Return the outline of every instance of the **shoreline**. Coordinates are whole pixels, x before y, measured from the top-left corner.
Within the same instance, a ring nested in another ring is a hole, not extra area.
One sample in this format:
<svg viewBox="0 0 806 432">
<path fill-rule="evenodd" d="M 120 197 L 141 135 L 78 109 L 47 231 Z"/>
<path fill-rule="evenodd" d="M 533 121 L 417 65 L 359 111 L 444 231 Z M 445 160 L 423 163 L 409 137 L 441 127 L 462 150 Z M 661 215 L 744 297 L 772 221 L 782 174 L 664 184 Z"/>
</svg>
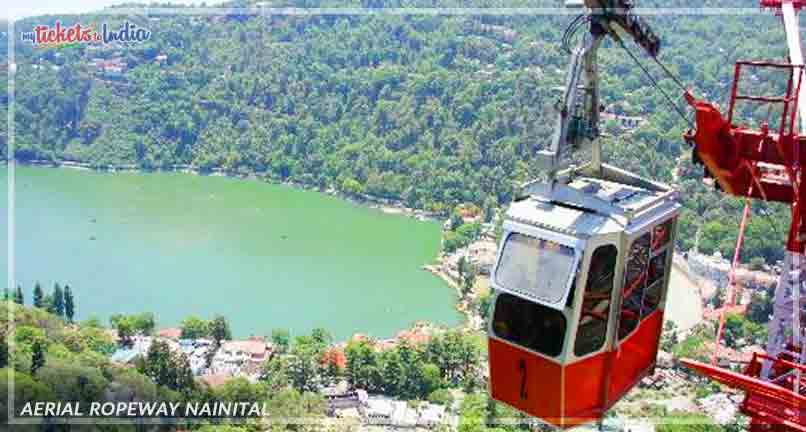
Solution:
<svg viewBox="0 0 806 432">
<path fill-rule="evenodd" d="M 176 164 L 167 169 L 145 169 L 134 164 L 97 166 L 87 163 L 75 161 L 15 160 L 15 164 L 22 166 L 56 168 L 105 173 L 130 173 L 137 174 L 160 173 L 179 173 L 202 176 L 219 177 L 225 177 L 235 179 L 261 181 L 269 184 L 284 185 L 308 191 L 314 191 L 339 198 L 359 205 L 378 210 L 386 214 L 401 215 L 423 221 L 443 222 L 445 218 L 436 213 L 405 206 L 401 200 L 397 199 L 377 197 L 365 194 L 358 195 L 345 193 L 331 186 L 322 188 L 312 184 L 291 180 L 283 180 L 275 177 L 266 172 L 244 174 L 217 168 L 207 171 L 191 165 Z"/>
<path fill-rule="evenodd" d="M 325 194 L 358 205 L 377 210 L 387 215 L 399 215 L 415 219 L 419 221 L 430 221 L 442 223 L 444 219 L 437 214 L 423 210 L 407 207 L 399 200 L 376 197 L 364 194 L 358 196 L 340 191 L 331 186 L 325 189 L 309 184 L 291 180 L 280 180 L 266 173 L 255 173 L 245 174 L 237 173 L 218 168 L 206 171 L 190 165 L 174 165 L 169 169 L 144 169 L 133 164 L 129 165 L 105 166 L 99 167 L 86 163 L 74 161 L 23 160 L 14 160 L 19 166 L 67 169 L 105 173 L 128 173 L 137 174 L 160 173 L 180 173 L 192 175 L 218 177 L 225 177 L 234 179 L 258 181 L 278 185 L 283 185 L 307 191 L 313 191 Z M 452 277 L 441 269 L 442 256 L 440 251 L 433 263 L 423 265 L 421 269 L 427 271 L 444 282 L 448 287 L 458 294 L 453 308 L 465 318 L 462 323 L 457 324 L 456 328 L 471 328 L 475 317 L 466 305 L 461 293 L 461 288 Z"/>
</svg>

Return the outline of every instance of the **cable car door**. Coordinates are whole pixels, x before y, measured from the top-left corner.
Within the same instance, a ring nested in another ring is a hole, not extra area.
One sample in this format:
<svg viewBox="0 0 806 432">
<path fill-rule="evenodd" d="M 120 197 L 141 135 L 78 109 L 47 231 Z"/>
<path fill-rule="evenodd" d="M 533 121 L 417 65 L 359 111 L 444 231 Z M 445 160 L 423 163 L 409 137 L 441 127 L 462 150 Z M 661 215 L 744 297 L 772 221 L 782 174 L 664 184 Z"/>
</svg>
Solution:
<svg viewBox="0 0 806 432">
<path fill-rule="evenodd" d="M 624 274 L 621 292 L 621 306 L 618 316 L 618 328 L 616 334 L 616 350 L 609 392 L 609 401 L 618 399 L 647 374 L 654 365 L 663 323 L 663 305 L 668 285 L 668 275 L 673 253 L 672 247 L 674 235 L 674 217 L 629 235 L 624 263 Z"/>
</svg>

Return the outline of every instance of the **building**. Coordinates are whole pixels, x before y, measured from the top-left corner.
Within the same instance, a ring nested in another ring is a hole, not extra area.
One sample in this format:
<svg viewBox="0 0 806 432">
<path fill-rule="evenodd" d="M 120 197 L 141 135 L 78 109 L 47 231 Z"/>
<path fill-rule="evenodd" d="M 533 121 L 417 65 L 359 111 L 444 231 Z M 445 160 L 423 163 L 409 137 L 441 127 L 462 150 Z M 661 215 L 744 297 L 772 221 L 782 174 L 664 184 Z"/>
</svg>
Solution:
<svg viewBox="0 0 806 432">
<path fill-rule="evenodd" d="M 160 337 L 173 340 L 179 340 L 182 334 L 182 329 L 174 327 L 172 328 L 168 328 L 158 331 L 157 335 Z"/>
<path fill-rule="evenodd" d="M 644 117 L 638 116 L 633 116 L 621 115 L 612 113 L 604 112 L 600 116 L 603 121 L 615 121 L 622 128 L 626 130 L 631 130 L 637 128 L 642 125 L 645 121 Z"/>
<path fill-rule="evenodd" d="M 323 390 L 323 394 L 328 405 L 328 413 L 331 415 L 335 415 L 337 411 L 351 409 L 358 409 L 367 407 L 368 396 L 366 391 L 360 389 L 354 390 L 347 390 L 335 388 L 327 388 Z"/>
<path fill-rule="evenodd" d="M 223 342 L 220 348 L 213 358 L 211 366 L 212 373 L 217 374 L 222 373 L 231 375 L 246 374 L 253 374 L 257 373 L 262 365 L 268 358 L 271 352 L 268 344 L 263 339 L 254 339 L 250 340 L 228 341 Z"/>
<path fill-rule="evenodd" d="M 152 337 L 146 337 L 136 336 L 132 338 L 132 342 L 130 346 L 122 347 L 117 350 L 110 356 L 110 360 L 115 363 L 126 364 L 132 364 L 137 357 L 146 357 L 152 342 Z"/>
<path fill-rule="evenodd" d="M 421 406 L 418 411 L 419 415 L 417 421 L 417 425 L 422 427 L 431 428 L 438 426 L 446 422 L 446 411 L 445 406 L 427 403 Z"/>
<path fill-rule="evenodd" d="M 418 424 L 418 412 L 414 409 L 410 407 L 406 401 L 399 401 L 378 396 L 368 397 L 366 406 L 362 407 L 366 424 L 381 425 L 386 425 L 404 428 L 415 428 Z"/>
</svg>

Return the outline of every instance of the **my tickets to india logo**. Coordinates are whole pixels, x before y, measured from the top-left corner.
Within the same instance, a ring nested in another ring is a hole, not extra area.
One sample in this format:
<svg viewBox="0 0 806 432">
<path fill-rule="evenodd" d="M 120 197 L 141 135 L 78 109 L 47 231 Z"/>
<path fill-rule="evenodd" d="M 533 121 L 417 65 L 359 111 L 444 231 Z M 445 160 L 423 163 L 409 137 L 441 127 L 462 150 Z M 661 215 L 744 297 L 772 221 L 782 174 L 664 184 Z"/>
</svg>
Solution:
<svg viewBox="0 0 806 432">
<path fill-rule="evenodd" d="M 128 21 L 124 22 L 122 26 L 116 29 L 111 28 L 104 22 L 98 31 L 95 24 L 85 25 L 78 23 L 67 26 L 62 25 L 60 21 L 56 21 L 53 26 L 45 25 L 38 25 L 34 27 L 33 31 L 21 32 L 21 41 L 29 42 L 38 47 L 45 47 L 49 48 L 71 46 L 78 44 L 107 44 L 116 42 L 121 43 L 138 43 L 148 40 L 151 35 L 151 31 Z"/>
</svg>

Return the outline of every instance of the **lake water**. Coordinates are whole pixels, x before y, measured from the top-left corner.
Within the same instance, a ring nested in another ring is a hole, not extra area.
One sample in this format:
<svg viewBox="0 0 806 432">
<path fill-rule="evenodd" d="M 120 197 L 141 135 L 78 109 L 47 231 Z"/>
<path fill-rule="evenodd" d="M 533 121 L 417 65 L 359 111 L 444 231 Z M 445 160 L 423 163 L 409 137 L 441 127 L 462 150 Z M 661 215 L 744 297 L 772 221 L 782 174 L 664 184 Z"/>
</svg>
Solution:
<svg viewBox="0 0 806 432">
<path fill-rule="evenodd" d="M 39 280 L 49 292 L 55 281 L 72 286 L 77 299 L 77 313 L 82 320 L 94 315 L 105 321 L 112 313 L 155 312 L 159 327 L 174 326 L 189 314 L 209 318 L 218 313 L 229 318 L 235 336 L 266 335 L 274 328 L 288 328 L 296 336 L 319 326 L 329 329 L 337 339 L 346 339 L 356 331 L 384 338 L 420 319 L 455 326 L 461 318 L 454 308 L 456 294 L 441 281 L 419 267 L 432 261 L 438 253 L 440 230 L 438 222 L 424 222 L 401 216 L 387 214 L 320 193 L 255 181 L 172 173 L 138 174 L 110 174 L 64 169 L 16 167 L 16 277 L 26 292 L 26 302 L 30 303 L 33 283 Z M 4 228 L 7 223 L 6 171 L 3 167 L 0 220 Z M 3 281 L 7 279 L 6 266 L 2 266 Z M 7 244 L 5 228 L 0 236 Z M 0 253 L 5 263 L 6 247 Z"/>
</svg>

